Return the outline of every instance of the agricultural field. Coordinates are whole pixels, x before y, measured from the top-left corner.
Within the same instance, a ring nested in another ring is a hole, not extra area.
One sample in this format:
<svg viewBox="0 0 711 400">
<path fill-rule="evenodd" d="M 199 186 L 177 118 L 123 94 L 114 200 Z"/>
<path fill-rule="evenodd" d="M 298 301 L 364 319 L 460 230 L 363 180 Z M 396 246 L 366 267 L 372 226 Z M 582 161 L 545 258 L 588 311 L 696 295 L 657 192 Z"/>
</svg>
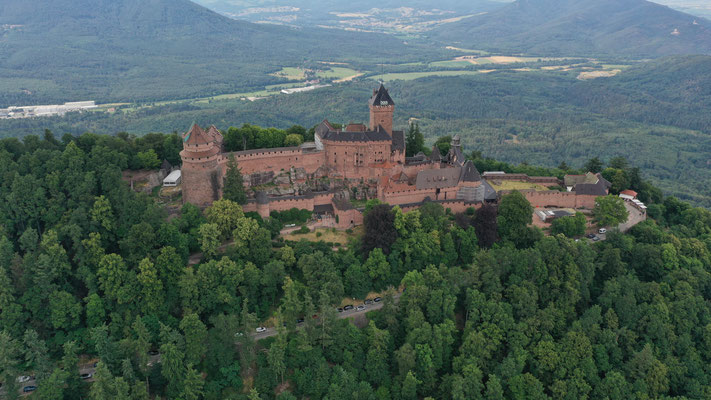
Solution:
<svg viewBox="0 0 711 400">
<path fill-rule="evenodd" d="M 284 67 L 279 71 L 270 75 L 291 80 L 302 80 L 306 79 L 306 72 L 304 69 L 292 67 Z"/>
</svg>

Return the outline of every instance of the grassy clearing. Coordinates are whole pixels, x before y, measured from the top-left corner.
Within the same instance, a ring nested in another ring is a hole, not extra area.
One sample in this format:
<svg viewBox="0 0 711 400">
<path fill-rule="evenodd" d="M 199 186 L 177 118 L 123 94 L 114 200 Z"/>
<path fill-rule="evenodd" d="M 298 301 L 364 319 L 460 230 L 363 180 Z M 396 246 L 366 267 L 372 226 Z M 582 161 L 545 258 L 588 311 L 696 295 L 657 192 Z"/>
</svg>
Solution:
<svg viewBox="0 0 711 400">
<path fill-rule="evenodd" d="M 334 67 L 330 69 L 322 71 L 316 73 L 316 76 L 323 79 L 342 79 L 350 77 L 359 74 L 360 72 L 349 68 L 341 67 Z"/>
<path fill-rule="evenodd" d="M 284 67 L 279 71 L 272 74 L 271 75 L 292 80 L 303 80 L 306 78 L 304 70 L 300 68 L 290 67 Z"/>
<path fill-rule="evenodd" d="M 515 181 L 497 181 L 496 179 L 486 180 L 496 191 L 523 190 L 549 191 L 549 189 L 542 185 L 525 182 Z"/>
<path fill-rule="evenodd" d="M 318 228 L 313 232 L 306 234 L 293 234 L 285 235 L 284 239 L 288 241 L 299 241 L 303 239 L 312 242 L 318 242 L 320 241 L 338 243 L 345 245 L 353 238 L 355 238 L 362 234 L 362 227 L 358 227 L 353 229 L 351 233 L 345 231 L 335 230 L 335 231 L 330 228 Z"/>
<path fill-rule="evenodd" d="M 447 61 L 440 61 L 434 62 L 429 64 L 430 67 L 437 68 L 437 67 L 444 68 L 463 68 L 468 66 L 472 64 L 471 63 L 467 61 L 459 60 L 451 60 Z"/>
<path fill-rule="evenodd" d="M 489 53 L 485 51 L 481 50 L 467 49 L 459 48 L 451 46 L 447 46 L 446 49 L 450 50 L 463 52 L 470 53 L 474 53 L 480 55 L 488 55 Z"/>
</svg>

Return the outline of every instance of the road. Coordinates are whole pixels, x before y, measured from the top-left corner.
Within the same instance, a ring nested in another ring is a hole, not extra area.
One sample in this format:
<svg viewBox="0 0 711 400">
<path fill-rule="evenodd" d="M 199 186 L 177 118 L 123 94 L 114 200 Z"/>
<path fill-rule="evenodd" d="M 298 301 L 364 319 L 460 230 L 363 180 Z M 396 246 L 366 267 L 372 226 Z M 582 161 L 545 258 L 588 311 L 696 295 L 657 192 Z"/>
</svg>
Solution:
<svg viewBox="0 0 711 400">
<path fill-rule="evenodd" d="M 356 304 L 352 310 L 345 310 L 339 313 L 337 317 L 340 319 L 344 319 L 358 316 L 363 315 L 368 312 L 380 309 L 383 307 L 383 301 L 366 305 L 362 303 L 360 305 L 364 306 L 366 309 L 358 311 Z M 256 333 L 251 336 L 257 341 L 262 340 L 271 337 L 275 336 L 279 333 L 276 328 L 269 328 L 264 332 L 260 333 Z M 400 293 L 398 293 L 393 296 L 396 305 L 400 297 Z M 303 326 L 303 323 L 297 324 L 297 328 Z"/>
<path fill-rule="evenodd" d="M 353 310 L 345 310 L 342 312 L 338 313 L 338 318 L 343 319 L 355 317 L 363 315 L 368 312 L 381 309 L 384 303 L 382 302 L 375 302 L 367 305 L 363 303 L 354 306 Z M 252 336 L 256 341 L 258 341 L 275 336 L 279 333 L 276 328 L 267 328 L 266 332 L 257 333 L 253 333 Z M 91 378 L 84 380 L 87 382 L 93 382 L 93 376 L 95 373 L 95 363 L 90 363 L 79 366 L 79 374 L 92 374 Z M 23 397 L 32 394 L 22 392 L 22 389 L 27 386 L 37 386 L 36 380 L 32 379 L 30 381 L 19 384 L 20 388 L 20 392 Z M 160 362 L 160 354 L 149 356 L 149 367 Z M 402 294 L 398 293 L 393 296 L 393 298 L 396 304 L 398 303 L 401 295 Z M 0 388 L 0 396 L 4 396 L 4 390 Z M 364 310 L 356 310 L 359 305 L 363 306 Z M 297 328 L 303 327 L 304 323 L 297 324 Z"/>
</svg>

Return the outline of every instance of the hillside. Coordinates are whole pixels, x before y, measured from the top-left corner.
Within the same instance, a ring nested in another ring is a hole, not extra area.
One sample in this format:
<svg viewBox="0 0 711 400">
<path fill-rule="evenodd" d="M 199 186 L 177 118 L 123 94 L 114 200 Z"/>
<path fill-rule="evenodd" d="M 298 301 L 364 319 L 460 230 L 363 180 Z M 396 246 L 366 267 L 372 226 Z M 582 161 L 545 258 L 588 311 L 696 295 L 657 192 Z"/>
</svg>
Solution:
<svg viewBox="0 0 711 400">
<path fill-rule="evenodd" d="M 519 0 L 488 14 L 471 17 L 435 30 L 432 34 L 433 38 L 459 47 L 516 51 L 537 54 L 583 55 L 610 54 L 628 57 L 655 57 L 679 54 L 711 54 L 711 21 L 679 12 L 664 6 L 643 0 Z"/>
<path fill-rule="evenodd" d="M 361 33 L 316 29 L 297 29 L 232 20 L 186 0 L 50 0 L 6 0 L 0 4 L 0 53 L 5 55 L 0 61 L 0 105 L 42 104 L 47 102 L 89 99 L 100 101 L 154 100 L 168 98 L 184 98 L 238 91 L 276 82 L 277 78 L 267 75 L 283 66 L 291 66 L 305 61 L 350 59 L 379 60 L 408 52 L 402 42 L 394 38 Z M 370 45 L 376 39 L 380 46 Z"/>
</svg>

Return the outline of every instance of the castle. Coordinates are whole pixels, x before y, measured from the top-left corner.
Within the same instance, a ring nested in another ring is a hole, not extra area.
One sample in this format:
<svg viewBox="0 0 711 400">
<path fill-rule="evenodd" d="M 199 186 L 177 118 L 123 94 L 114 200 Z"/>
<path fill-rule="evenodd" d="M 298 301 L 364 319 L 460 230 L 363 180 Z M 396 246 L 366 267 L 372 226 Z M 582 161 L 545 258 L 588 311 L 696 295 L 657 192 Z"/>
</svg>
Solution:
<svg viewBox="0 0 711 400">
<path fill-rule="evenodd" d="M 474 165 L 464 157 L 458 135 L 453 139 L 449 153 L 443 157 L 436 147 L 429 158 L 421 153 L 413 157 L 406 157 L 405 132 L 393 130 L 394 102 L 382 83 L 369 100 L 370 124 L 350 124 L 341 129 L 335 129 L 326 119 L 315 128 L 314 141 L 295 147 L 260 149 L 227 153 L 223 151 L 223 136 L 213 125 L 207 131 L 195 125 L 183 136 L 182 167 L 184 201 L 203 207 L 221 197 L 223 178 L 226 172 L 228 159 L 233 156 L 243 174 L 246 186 L 252 188 L 250 199 L 244 207 L 245 211 L 256 211 L 265 218 L 272 211 L 282 211 L 296 207 L 335 217 L 336 225 L 343 228 L 362 223 L 362 214 L 355 205 L 354 195 L 361 200 L 375 198 L 392 205 L 399 205 L 405 209 L 414 209 L 426 201 L 440 202 L 455 212 L 480 206 L 484 201 L 496 201 L 496 192 L 484 181 Z"/>
</svg>

